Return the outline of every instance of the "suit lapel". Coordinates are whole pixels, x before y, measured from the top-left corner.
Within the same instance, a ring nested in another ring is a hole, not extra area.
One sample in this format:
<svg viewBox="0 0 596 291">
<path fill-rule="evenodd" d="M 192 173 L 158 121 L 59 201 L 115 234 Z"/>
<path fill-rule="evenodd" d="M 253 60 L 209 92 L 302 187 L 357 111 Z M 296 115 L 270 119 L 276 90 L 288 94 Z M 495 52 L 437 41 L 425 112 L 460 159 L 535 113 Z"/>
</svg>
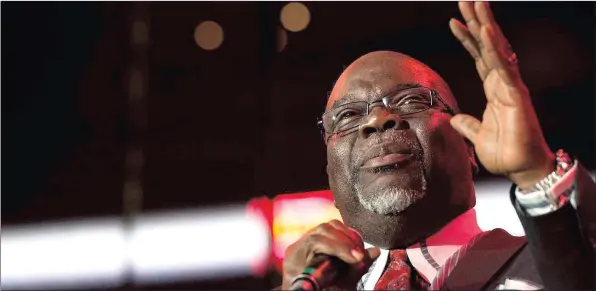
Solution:
<svg viewBox="0 0 596 291">
<path fill-rule="evenodd" d="M 444 290 L 482 290 L 505 264 L 517 253 L 526 242 L 525 238 L 512 236 L 502 229 L 496 229 L 491 231 L 471 246 L 463 257 L 459 261 L 452 271 L 441 289 Z"/>
</svg>

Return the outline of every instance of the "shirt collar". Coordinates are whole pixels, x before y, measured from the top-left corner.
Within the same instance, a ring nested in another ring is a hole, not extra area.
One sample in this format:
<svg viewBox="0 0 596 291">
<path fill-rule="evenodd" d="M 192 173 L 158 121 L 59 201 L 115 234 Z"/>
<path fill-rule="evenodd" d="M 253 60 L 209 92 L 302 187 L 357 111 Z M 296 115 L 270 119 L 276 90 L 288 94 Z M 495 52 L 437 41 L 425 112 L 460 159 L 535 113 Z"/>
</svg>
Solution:
<svg viewBox="0 0 596 291">
<path fill-rule="evenodd" d="M 407 248 L 408 257 L 411 263 L 416 269 L 427 281 L 431 282 L 437 274 L 438 270 L 445 262 L 452 255 L 462 246 L 475 236 L 482 232 L 477 223 L 476 213 L 474 209 L 471 209 L 455 218 L 439 231 L 425 240 L 424 243 L 418 243 Z"/>
<path fill-rule="evenodd" d="M 427 281 L 431 282 L 437 274 L 437 266 L 442 266 L 447 259 L 472 238 L 476 235 L 482 232 L 477 223 L 476 213 L 474 209 L 470 209 L 457 217 L 451 221 L 439 231 L 426 239 L 423 244 L 417 243 L 411 246 L 406 249 L 410 262 L 416 269 Z M 379 262 L 378 260 L 388 260 L 388 250 L 381 249 L 381 255 L 378 259 L 375 268 L 384 268 L 385 262 Z M 366 248 L 373 246 L 365 242 Z"/>
</svg>

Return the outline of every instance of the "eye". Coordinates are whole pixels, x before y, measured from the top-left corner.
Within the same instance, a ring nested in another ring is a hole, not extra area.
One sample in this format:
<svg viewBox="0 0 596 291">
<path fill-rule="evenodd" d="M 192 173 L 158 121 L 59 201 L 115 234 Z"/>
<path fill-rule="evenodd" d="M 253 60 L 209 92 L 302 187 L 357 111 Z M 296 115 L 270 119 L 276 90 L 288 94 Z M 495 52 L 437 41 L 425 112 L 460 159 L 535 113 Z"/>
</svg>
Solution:
<svg viewBox="0 0 596 291">
<path fill-rule="evenodd" d="M 405 114 L 414 113 L 425 110 L 430 108 L 430 99 L 428 95 L 422 94 L 409 94 L 399 100 L 395 106 L 399 109 L 399 111 Z"/>
<path fill-rule="evenodd" d="M 345 109 L 336 114 L 334 119 L 337 121 L 342 121 L 342 120 L 351 118 L 355 116 L 359 115 L 357 111 L 353 109 Z"/>
<path fill-rule="evenodd" d="M 404 97 L 403 97 L 399 100 L 397 105 L 399 106 L 408 104 L 417 103 L 428 104 L 429 97 L 427 95 L 423 94 L 409 94 Z"/>
</svg>

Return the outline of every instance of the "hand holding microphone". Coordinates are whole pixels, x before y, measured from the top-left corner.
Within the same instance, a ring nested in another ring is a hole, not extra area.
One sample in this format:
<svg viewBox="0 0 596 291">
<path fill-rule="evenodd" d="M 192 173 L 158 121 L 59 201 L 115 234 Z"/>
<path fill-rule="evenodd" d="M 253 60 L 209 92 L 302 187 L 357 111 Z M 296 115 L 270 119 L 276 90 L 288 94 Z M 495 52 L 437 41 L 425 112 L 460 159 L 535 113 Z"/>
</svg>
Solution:
<svg viewBox="0 0 596 291">
<path fill-rule="evenodd" d="M 368 270 L 373 261 L 380 255 L 380 249 L 374 248 L 364 249 L 364 243 L 359 233 L 336 220 L 321 224 L 308 232 L 295 243 L 287 248 L 283 265 L 283 275 L 282 290 L 291 290 L 294 280 L 299 276 L 304 277 L 303 273 L 310 274 L 312 278 L 316 279 L 316 287 L 322 288 L 335 287 L 349 289 L 355 289 L 357 282 Z M 318 289 L 310 286 L 304 289 Z"/>
</svg>

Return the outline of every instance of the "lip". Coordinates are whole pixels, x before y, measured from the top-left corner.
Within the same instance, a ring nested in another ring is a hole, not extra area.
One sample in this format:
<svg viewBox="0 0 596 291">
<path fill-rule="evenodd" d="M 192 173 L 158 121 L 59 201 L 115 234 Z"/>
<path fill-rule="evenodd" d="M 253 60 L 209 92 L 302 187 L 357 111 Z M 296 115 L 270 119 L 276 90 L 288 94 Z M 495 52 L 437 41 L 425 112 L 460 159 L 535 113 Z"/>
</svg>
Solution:
<svg viewBox="0 0 596 291">
<path fill-rule="evenodd" d="M 412 153 L 392 153 L 373 158 L 364 163 L 361 169 L 365 170 L 370 169 L 386 166 L 396 165 L 404 162 L 408 160 L 412 157 Z"/>
</svg>

